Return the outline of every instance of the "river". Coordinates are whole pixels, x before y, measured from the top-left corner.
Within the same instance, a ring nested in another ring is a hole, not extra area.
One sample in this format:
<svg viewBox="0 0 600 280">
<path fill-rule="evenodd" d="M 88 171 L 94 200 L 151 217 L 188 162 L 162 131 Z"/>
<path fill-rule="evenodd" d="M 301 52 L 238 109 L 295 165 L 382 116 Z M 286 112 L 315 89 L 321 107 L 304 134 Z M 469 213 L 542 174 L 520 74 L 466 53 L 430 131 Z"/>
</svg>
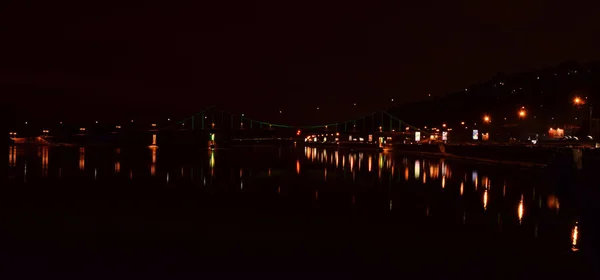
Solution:
<svg viewBox="0 0 600 280">
<path fill-rule="evenodd" d="M 456 276 L 479 278 L 573 277 L 594 271 L 593 263 L 597 258 L 597 184 L 581 171 L 479 164 L 438 158 L 411 157 L 391 153 L 356 152 L 285 145 L 278 147 L 251 147 L 210 151 L 203 149 L 123 148 L 9 147 L 9 166 L 6 184 L 0 191 L 0 230 L 4 249 L 1 256 L 12 272 L 30 273 L 29 266 L 52 274 L 87 275 L 92 272 L 107 276 L 112 272 L 157 275 L 269 275 L 277 278 L 298 275 L 313 277 L 333 274 L 337 277 L 363 275 L 370 277 L 395 273 L 399 276 L 443 278 Z"/>
</svg>

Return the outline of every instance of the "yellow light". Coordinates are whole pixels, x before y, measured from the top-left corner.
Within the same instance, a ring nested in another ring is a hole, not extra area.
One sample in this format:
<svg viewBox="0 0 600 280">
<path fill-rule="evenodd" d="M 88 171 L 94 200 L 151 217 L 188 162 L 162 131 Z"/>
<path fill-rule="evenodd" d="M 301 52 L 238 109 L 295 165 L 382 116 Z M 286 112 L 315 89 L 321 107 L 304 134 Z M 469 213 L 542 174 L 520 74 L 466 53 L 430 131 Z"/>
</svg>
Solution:
<svg viewBox="0 0 600 280">
<path fill-rule="evenodd" d="M 522 110 L 519 110 L 518 114 L 520 118 L 524 118 L 526 115 L 526 111 L 524 109 L 520 109 Z"/>
<path fill-rule="evenodd" d="M 572 231 L 572 251 L 578 251 L 577 245 L 578 239 L 578 227 L 577 222 Z"/>
<path fill-rule="evenodd" d="M 487 188 L 484 192 L 483 201 L 484 210 L 487 210 L 488 198 L 488 193 Z"/>
<path fill-rule="evenodd" d="M 575 97 L 573 102 L 574 102 L 575 105 L 579 105 L 583 104 L 583 100 L 579 97 Z"/>
<path fill-rule="evenodd" d="M 442 126 L 445 128 L 446 126 L 445 122 Z"/>
<path fill-rule="evenodd" d="M 87 128 L 82 128 L 84 127 L 80 128 L 80 131 L 85 131 L 86 129 Z"/>
<path fill-rule="evenodd" d="M 522 194 L 521 198 L 518 208 L 518 213 L 519 223 L 521 223 L 523 217 L 524 209 L 523 200 L 523 196 Z"/>
<path fill-rule="evenodd" d="M 487 115 L 485 115 L 483 119 L 485 121 L 483 122 L 490 123 L 491 122 L 491 118 Z"/>
<path fill-rule="evenodd" d="M 120 129 L 122 127 L 118 125 L 117 124 L 116 129 Z"/>
<path fill-rule="evenodd" d="M 152 127 L 156 127 L 158 125 L 156 124 L 151 124 Z"/>
<path fill-rule="evenodd" d="M 464 125 L 466 123 L 463 121 L 462 120 L 461 125 Z"/>
</svg>

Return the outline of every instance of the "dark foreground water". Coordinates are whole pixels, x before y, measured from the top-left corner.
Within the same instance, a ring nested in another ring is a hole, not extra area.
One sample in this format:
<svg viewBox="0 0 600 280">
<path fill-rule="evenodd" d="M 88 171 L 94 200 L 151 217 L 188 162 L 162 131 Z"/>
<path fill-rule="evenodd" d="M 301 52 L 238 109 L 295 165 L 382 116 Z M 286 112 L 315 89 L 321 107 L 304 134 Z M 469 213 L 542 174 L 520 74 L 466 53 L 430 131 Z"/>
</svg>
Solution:
<svg viewBox="0 0 600 280">
<path fill-rule="evenodd" d="M 159 149 L 57 148 L 9 148 L 9 174 L 0 191 L 0 259 L 2 275 L 25 278 L 58 276 L 86 279 L 208 276 L 218 278 L 371 278 L 456 278 L 496 279 L 509 278 L 559 279 L 574 278 L 592 279 L 596 277 L 600 218 L 597 204 L 600 185 L 593 166 L 578 172 L 567 166 L 544 169 L 527 169 L 380 153 L 338 151 L 289 146 L 280 147 L 254 147 L 209 151 L 200 148 L 180 150 Z"/>
</svg>

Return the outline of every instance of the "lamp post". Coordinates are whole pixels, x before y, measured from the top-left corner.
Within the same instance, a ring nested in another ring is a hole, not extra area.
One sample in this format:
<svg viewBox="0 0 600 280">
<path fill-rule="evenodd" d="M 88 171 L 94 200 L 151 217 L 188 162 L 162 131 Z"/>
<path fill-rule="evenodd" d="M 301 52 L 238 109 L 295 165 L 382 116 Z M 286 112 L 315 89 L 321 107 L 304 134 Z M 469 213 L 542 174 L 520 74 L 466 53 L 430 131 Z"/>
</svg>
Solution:
<svg viewBox="0 0 600 280">
<path fill-rule="evenodd" d="M 588 105 L 589 111 L 589 123 L 588 132 L 590 136 L 592 133 L 592 118 L 593 108 L 592 104 L 590 104 Z M 573 103 L 576 107 L 580 107 L 586 104 L 585 100 L 577 96 L 573 99 Z"/>
</svg>

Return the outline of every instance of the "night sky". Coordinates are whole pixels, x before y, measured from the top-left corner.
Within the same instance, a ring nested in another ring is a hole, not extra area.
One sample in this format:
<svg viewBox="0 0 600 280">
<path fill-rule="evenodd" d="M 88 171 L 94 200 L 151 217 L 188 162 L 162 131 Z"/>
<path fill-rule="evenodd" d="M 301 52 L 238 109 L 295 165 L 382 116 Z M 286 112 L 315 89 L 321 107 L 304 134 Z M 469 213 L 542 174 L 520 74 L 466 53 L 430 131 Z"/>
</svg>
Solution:
<svg viewBox="0 0 600 280">
<path fill-rule="evenodd" d="M 2 94 L 18 112 L 15 118 L 26 118 L 69 121 L 95 119 L 110 121 L 139 117 L 148 119 L 191 114 L 206 106 L 216 105 L 260 119 L 281 123 L 302 124 L 338 121 L 390 106 L 392 97 L 398 103 L 423 100 L 430 94 L 437 96 L 462 89 L 473 83 L 486 81 L 499 72 L 508 74 L 554 66 L 566 60 L 576 60 L 583 63 L 600 58 L 600 26 L 596 7 L 571 6 L 565 1 L 496 1 L 420 1 L 383 4 L 372 1 L 325 3 L 330 1 L 242 1 L 238 3 L 222 1 L 191 1 L 187 4 L 173 4 L 169 1 L 132 3 L 97 1 L 54 2 L 49 0 L 30 5 L 16 0 L 13 6 L 3 4 L 0 14 L 1 45 L 0 78 Z"/>
</svg>

